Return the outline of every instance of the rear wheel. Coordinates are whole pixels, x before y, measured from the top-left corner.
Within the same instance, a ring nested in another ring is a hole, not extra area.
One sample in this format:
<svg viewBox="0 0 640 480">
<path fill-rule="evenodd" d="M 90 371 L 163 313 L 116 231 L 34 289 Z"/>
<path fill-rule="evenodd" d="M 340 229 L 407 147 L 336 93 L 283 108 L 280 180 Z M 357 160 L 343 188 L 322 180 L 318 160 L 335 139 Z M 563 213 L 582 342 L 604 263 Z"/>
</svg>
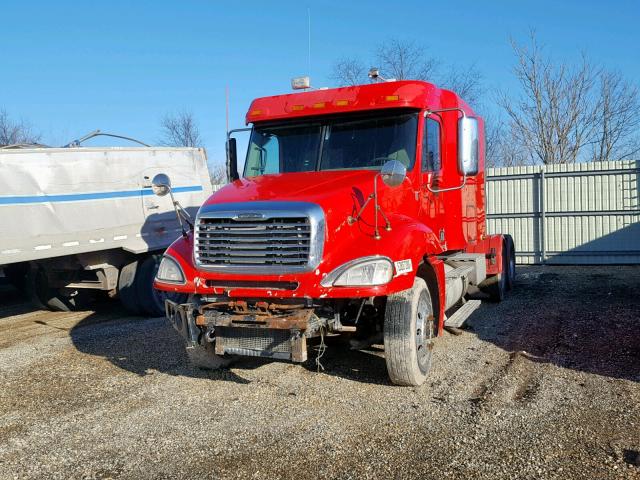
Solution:
<svg viewBox="0 0 640 480">
<path fill-rule="evenodd" d="M 384 325 L 384 337 L 385 357 L 388 373 L 392 382 L 398 385 L 415 386 L 420 385 L 424 382 L 432 364 L 432 352 L 436 330 L 436 326 L 431 297 L 425 281 L 421 278 L 416 277 L 412 288 L 388 297 L 387 302 Z"/>
<path fill-rule="evenodd" d="M 515 246 L 511 235 L 505 235 L 505 240 L 507 244 L 508 258 L 508 263 L 506 285 L 507 290 L 512 290 L 516 277 L 516 257 Z"/>
<path fill-rule="evenodd" d="M 502 301 L 506 295 L 508 288 L 509 257 L 508 244 L 506 237 L 505 238 L 502 247 L 502 254 L 501 269 L 499 273 L 487 278 L 483 284 L 482 290 L 489 295 L 490 300 L 497 302 Z"/>
</svg>

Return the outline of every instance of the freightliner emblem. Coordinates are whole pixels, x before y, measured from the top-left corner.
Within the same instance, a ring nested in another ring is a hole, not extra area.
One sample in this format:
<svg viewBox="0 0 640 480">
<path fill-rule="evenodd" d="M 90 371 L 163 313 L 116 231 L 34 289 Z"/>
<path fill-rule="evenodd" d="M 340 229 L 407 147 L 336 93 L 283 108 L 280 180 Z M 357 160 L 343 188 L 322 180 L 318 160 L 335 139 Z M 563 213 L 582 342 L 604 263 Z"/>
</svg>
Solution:
<svg viewBox="0 0 640 480">
<path fill-rule="evenodd" d="M 234 220 L 263 220 L 265 219 L 265 215 L 260 213 L 241 213 L 231 218 Z"/>
</svg>

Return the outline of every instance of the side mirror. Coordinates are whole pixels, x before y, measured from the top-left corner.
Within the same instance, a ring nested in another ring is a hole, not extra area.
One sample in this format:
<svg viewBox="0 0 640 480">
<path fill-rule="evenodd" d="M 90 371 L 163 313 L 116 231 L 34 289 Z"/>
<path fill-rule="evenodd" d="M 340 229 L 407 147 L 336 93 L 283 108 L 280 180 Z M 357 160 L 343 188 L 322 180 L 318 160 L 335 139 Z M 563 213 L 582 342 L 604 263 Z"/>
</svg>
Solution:
<svg viewBox="0 0 640 480">
<path fill-rule="evenodd" d="M 166 195 L 170 192 L 171 188 L 171 184 L 170 179 L 167 175 L 163 173 L 159 173 L 153 177 L 152 182 L 152 190 L 154 194 L 161 197 Z"/>
<path fill-rule="evenodd" d="M 402 163 L 397 160 L 388 160 L 383 166 L 380 172 L 383 181 L 386 185 L 390 187 L 394 187 L 398 186 L 402 184 L 406 176 L 406 167 Z"/>
<path fill-rule="evenodd" d="M 237 163 L 237 146 L 235 138 L 228 138 L 226 145 L 227 155 L 227 176 L 230 182 L 240 179 L 238 172 Z"/>
<path fill-rule="evenodd" d="M 479 143 L 479 128 L 477 119 L 470 117 L 463 117 L 458 120 L 458 167 L 461 174 L 466 175 L 473 175 L 478 173 Z"/>
</svg>

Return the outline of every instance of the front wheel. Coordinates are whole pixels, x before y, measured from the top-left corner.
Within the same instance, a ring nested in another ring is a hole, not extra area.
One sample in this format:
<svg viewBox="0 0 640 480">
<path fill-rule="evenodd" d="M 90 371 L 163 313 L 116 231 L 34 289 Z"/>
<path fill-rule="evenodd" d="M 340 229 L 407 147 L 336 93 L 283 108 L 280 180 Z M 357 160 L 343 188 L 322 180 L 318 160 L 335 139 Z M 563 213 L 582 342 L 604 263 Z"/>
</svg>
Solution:
<svg viewBox="0 0 640 480">
<path fill-rule="evenodd" d="M 414 386 L 421 385 L 425 380 L 432 364 L 432 353 L 436 331 L 436 324 L 431 297 L 425 281 L 421 278 L 415 277 L 413 288 L 388 296 L 384 324 L 384 337 L 385 357 L 388 373 L 392 382 L 397 385 Z"/>
<path fill-rule="evenodd" d="M 216 370 L 227 366 L 231 363 L 232 359 L 231 357 L 216 355 L 215 350 L 214 343 L 209 342 L 203 338 L 202 340 L 203 344 L 198 344 L 194 346 L 188 346 L 186 349 L 187 355 L 191 364 L 197 368 L 207 370 Z"/>
</svg>

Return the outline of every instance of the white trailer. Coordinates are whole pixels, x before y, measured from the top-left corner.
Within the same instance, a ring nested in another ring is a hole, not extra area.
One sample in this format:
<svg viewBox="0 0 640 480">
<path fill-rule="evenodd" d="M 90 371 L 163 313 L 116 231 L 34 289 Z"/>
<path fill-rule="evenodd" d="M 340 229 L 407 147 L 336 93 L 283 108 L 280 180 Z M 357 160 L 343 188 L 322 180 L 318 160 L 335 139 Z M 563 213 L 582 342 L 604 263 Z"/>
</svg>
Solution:
<svg viewBox="0 0 640 480">
<path fill-rule="evenodd" d="M 119 297 L 127 308 L 137 313 L 160 314 L 164 311 L 163 300 L 151 285 L 163 250 L 182 233 L 170 198 L 153 196 L 150 180 L 158 173 L 167 173 L 173 181 L 172 190 L 175 198 L 192 215 L 212 192 L 205 150 L 192 148 L 56 148 L 0 149 L 0 268 L 12 283 L 27 290 L 32 298 L 46 307 L 65 310 L 79 307 L 94 292 L 102 290 Z"/>
</svg>

